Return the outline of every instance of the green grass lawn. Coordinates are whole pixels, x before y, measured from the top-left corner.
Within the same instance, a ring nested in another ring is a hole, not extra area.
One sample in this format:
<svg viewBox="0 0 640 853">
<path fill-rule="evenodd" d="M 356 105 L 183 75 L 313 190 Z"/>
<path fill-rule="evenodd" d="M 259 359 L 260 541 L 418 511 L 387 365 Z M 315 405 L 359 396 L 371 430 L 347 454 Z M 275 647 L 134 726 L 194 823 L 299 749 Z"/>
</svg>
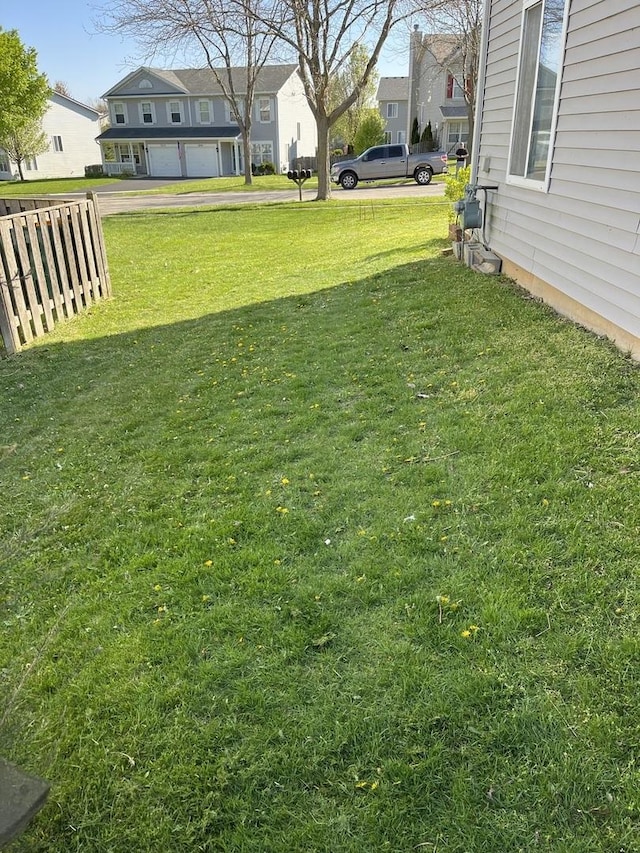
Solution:
<svg viewBox="0 0 640 853">
<path fill-rule="evenodd" d="M 122 183 L 123 189 L 127 187 L 125 183 L 117 177 L 103 178 L 71 178 L 47 179 L 19 182 L 21 181 L 8 181 L 0 182 L 0 197 L 26 197 L 86 191 L 102 186 Z"/>
<path fill-rule="evenodd" d="M 53 782 L 49 802 L 13 849 L 22 853 L 205 851 L 355 853 L 426 851 L 465 853 L 637 851 L 639 847 L 638 579 L 640 500 L 637 367 L 605 342 L 560 319 L 501 279 L 479 276 L 441 256 L 447 211 L 439 205 L 295 205 L 111 217 L 104 223 L 115 296 L 15 357 L 0 361 L 0 562 L 0 754 Z"/>
</svg>

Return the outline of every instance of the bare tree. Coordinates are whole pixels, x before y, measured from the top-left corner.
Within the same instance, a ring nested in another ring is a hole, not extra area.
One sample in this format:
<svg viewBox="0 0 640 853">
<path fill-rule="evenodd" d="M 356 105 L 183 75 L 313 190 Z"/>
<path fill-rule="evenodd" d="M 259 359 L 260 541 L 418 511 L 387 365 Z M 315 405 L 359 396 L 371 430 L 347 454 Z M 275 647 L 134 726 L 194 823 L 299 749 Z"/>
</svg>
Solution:
<svg viewBox="0 0 640 853">
<path fill-rule="evenodd" d="M 68 85 L 65 81 L 57 80 L 54 84 L 54 91 L 64 96 L 71 98 L 72 96 Z"/>
<path fill-rule="evenodd" d="M 464 95 L 467 111 L 469 131 L 469 148 L 472 144 L 475 122 L 475 96 L 478 80 L 483 0 L 413 0 L 415 12 L 419 13 L 426 21 L 428 32 L 451 36 L 451 51 L 440 62 L 441 67 L 453 76 Z"/>
<path fill-rule="evenodd" d="M 161 46 L 163 52 L 172 49 L 204 61 L 228 103 L 232 114 L 238 125 L 242 139 L 245 183 L 251 185 L 251 138 L 252 116 L 256 87 L 261 72 L 272 52 L 277 37 L 264 23 L 258 13 L 259 0 L 116 0 L 102 10 L 102 17 L 99 27 L 103 30 L 133 36 L 148 60 L 156 57 Z"/>
<path fill-rule="evenodd" d="M 273 33 L 296 54 L 307 101 L 317 124 L 318 200 L 330 198 L 329 161 L 329 137 L 331 127 L 361 95 L 375 69 L 380 52 L 391 30 L 401 17 L 399 10 L 400 0 L 288 0 L 263 0 L 265 5 L 261 14 Z M 363 44 L 370 46 L 370 57 L 351 82 L 349 91 L 345 91 L 339 103 L 332 104 L 333 79 L 348 66 L 352 54 Z"/>
</svg>

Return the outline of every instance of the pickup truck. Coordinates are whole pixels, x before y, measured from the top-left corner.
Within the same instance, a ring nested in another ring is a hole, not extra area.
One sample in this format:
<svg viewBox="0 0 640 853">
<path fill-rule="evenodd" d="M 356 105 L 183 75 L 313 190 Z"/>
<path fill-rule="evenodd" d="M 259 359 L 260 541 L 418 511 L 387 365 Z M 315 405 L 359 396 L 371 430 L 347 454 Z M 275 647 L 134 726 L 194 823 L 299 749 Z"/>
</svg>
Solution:
<svg viewBox="0 0 640 853">
<path fill-rule="evenodd" d="M 339 161 L 333 164 L 330 175 L 333 182 L 341 185 L 343 189 L 350 190 L 355 188 L 359 181 L 369 181 L 386 179 L 411 177 L 420 185 L 428 185 L 434 174 L 447 173 L 447 154 L 442 151 L 411 155 L 409 147 L 405 144 L 389 144 L 371 147 L 354 159 Z"/>
</svg>

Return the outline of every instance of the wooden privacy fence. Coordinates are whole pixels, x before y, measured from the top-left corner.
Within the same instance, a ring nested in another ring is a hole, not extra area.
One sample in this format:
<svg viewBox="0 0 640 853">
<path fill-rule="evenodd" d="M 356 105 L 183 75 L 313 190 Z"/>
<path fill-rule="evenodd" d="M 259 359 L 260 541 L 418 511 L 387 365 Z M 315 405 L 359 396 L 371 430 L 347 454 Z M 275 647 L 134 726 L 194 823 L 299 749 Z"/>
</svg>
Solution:
<svg viewBox="0 0 640 853">
<path fill-rule="evenodd" d="M 97 198 L 89 193 L 86 199 L 53 203 L 51 199 L 0 199 L 0 329 L 6 351 L 11 354 L 20 350 L 23 345 L 53 329 L 56 323 L 81 312 L 95 302 L 112 294 Z"/>
</svg>

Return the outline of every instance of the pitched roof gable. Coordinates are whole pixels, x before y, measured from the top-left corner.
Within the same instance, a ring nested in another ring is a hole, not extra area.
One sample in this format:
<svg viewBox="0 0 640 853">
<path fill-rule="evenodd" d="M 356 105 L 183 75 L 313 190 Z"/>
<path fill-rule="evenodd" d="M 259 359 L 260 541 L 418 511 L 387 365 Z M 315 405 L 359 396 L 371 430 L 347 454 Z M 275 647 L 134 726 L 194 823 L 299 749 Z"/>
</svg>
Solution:
<svg viewBox="0 0 640 853">
<path fill-rule="evenodd" d="M 452 60 L 454 56 L 459 50 L 462 36 L 453 34 L 426 34 L 423 39 L 423 46 L 431 52 L 438 64 L 445 65 Z"/>
<path fill-rule="evenodd" d="M 397 101 L 408 100 L 409 92 L 409 77 L 380 77 L 377 95 L 377 101 Z"/>
<path fill-rule="evenodd" d="M 142 80 L 146 77 L 163 83 L 166 91 L 161 92 L 155 87 L 154 94 L 219 95 L 223 92 L 209 68 L 197 69 L 165 69 L 141 67 L 130 74 L 108 91 L 103 97 L 113 97 L 126 94 L 133 95 L 137 77 Z M 256 94 L 273 94 L 278 92 L 295 72 L 298 67 L 294 64 L 286 65 L 265 65 L 258 74 L 256 85 Z M 241 95 L 246 89 L 246 67 L 235 67 L 228 70 L 223 68 L 217 69 L 221 77 L 230 72 L 235 92 Z"/>
</svg>

